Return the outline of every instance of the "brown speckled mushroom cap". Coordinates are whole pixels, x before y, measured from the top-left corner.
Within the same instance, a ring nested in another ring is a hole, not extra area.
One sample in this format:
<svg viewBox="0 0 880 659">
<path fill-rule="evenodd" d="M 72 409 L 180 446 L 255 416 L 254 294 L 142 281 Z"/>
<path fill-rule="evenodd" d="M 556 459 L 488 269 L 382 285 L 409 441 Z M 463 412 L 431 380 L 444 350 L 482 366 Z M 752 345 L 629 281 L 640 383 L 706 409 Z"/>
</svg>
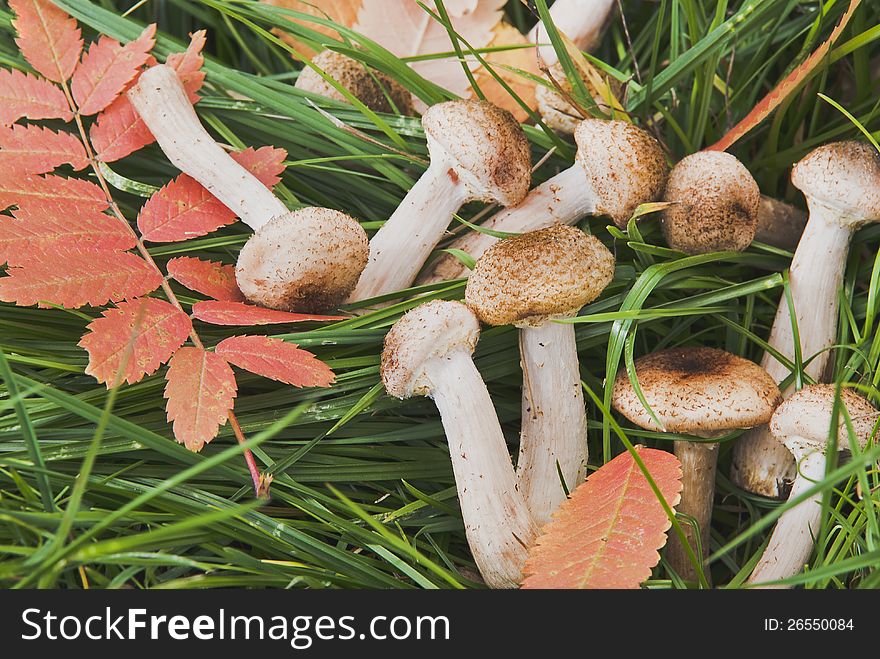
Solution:
<svg viewBox="0 0 880 659">
<path fill-rule="evenodd" d="M 837 220 L 843 225 L 857 226 L 880 219 L 880 154 L 871 146 L 860 142 L 848 141 L 825 145 L 814 150 L 794 166 L 791 177 L 792 183 L 806 195 L 811 204 L 816 203 L 833 209 L 842 215 Z"/>
<path fill-rule="evenodd" d="M 612 400 L 614 408 L 633 423 L 648 430 L 673 432 L 706 436 L 736 429 L 744 429 L 767 423 L 782 399 L 777 384 L 767 372 L 755 363 L 719 349 L 703 347 L 665 349 L 635 360 L 637 378 L 645 399 L 664 427 L 658 427 L 637 396 L 625 370 L 621 370 L 615 381 Z"/>
<path fill-rule="evenodd" d="M 528 194 L 531 178 L 531 165 L 529 144 L 521 127 L 510 113 L 486 101 L 456 100 L 430 106 L 423 115 L 422 121 L 432 162 L 444 157 L 452 160 L 456 166 L 448 174 L 459 178 L 467 185 L 473 199 L 509 206 L 517 205 Z"/>
<path fill-rule="evenodd" d="M 397 82 L 383 73 L 369 69 L 362 63 L 345 55 L 326 49 L 310 60 L 372 111 L 390 113 L 395 111 L 405 115 L 413 115 L 412 95 Z M 294 86 L 298 89 L 340 101 L 348 102 L 344 96 L 313 69 L 306 66 L 300 73 Z"/>
<path fill-rule="evenodd" d="M 404 314 L 392 327 L 386 336 L 382 353 L 380 371 L 381 378 L 389 395 L 402 399 L 417 395 L 430 395 L 433 386 L 424 375 L 423 365 L 432 360 L 441 359 L 454 351 L 464 351 L 469 355 L 473 353 L 480 334 L 479 322 L 473 312 L 463 304 L 456 301 L 435 300 L 421 305 Z"/>
<path fill-rule="evenodd" d="M 824 451 L 832 426 L 832 413 L 835 401 L 835 386 L 830 384 L 807 385 L 789 397 L 783 404 L 778 407 L 770 422 L 770 430 L 775 437 L 790 447 L 794 444 Z M 847 388 L 841 388 L 840 393 L 841 402 L 848 412 L 856 440 L 861 447 L 865 446 L 870 438 L 879 413 L 866 399 Z M 841 410 L 839 417 L 838 451 L 850 450 L 845 418 Z"/>
<path fill-rule="evenodd" d="M 514 236 L 495 243 L 478 261 L 467 283 L 465 301 L 483 322 L 494 325 L 514 324 L 519 326 L 540 325 L 550 317 L 570 316 L 597 297 L 613 278 L 615 261 L 613 255 L 597 238 L 571 226 L 555 225 L 550 227 Z"/>
<path fill-rule="evenodd" d="M 577 160 L 583 167 L 599 200 L 597 212 L 610 216 L 618 227 L 624 228 L 638 205 L 655 201 L 662 195 L 668 174 L 668 166 L 660 144 L 645 131 L 627 122 L 616 120 L 606 120 L 590 118 L 580 122 L 574 134 L 578 149 Z"/>
<path fill-rule="evenodd" d="M 760 197 L 758 185 L 745 166 L 733 156 L 725 152 L 703 151 L 686 157 L 673 168 L 668 179 L 664 200 L 676 203 L 662 212 L 662 227 L 667 244 L 673 249 L 690 254 L 700 254 L 718 251 L 742 251 L 753 241 L 756 232 Z"/>
<path fill-rule="evenodd" d="M 270 308 L 304 312 L 319 312 L 336 307 L 350 294 L 367 262 L 369 245 L 366 233 L 356 220 L 338 211 L 324 208 L 308 207 L 274 218 L 265 224 L 249 239 L 240 252 L 236 268 L 236 280 L 244 296 L 252 302 Z"/>
</svg>

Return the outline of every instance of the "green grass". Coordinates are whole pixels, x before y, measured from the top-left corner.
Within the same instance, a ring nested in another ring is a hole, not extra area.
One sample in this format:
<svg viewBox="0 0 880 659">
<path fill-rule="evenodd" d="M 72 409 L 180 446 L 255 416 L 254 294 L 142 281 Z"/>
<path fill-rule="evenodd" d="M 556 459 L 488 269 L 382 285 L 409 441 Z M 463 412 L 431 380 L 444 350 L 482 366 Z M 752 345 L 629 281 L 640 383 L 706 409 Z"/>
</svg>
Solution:
<svg viewBox="0 0 880 659">
<path fill-rule="evenodd" d="M 429 400 L 393 401 L 381 390 L 378 367 L 383 335 L 413 300 L 326 327 L 292 326 L 265 332 L 311 349 L 338 372 L 338 383 L 328 390 L 299 390 L 240 372 L 236 411 L 259 463 L 275 476 L 271 503 L 253 503 L 247 471 L 229 427 L 199 455 L 176 445 L 165 420 L 162 373 L 111 393 L 83 373 L 87 356 L 76 344 L 96 310 L 40 310 L 0 304 L 0 585 L 103 588 L 300 587 L 439 588 L 478 586 L 463 531 L 445 441 L 437 412 Z M 223 141 L 239 145 L 277 144 L 290 153 L 281 193 L 289 205 L 317 205 L 343 209 L 374 229 L 387 218 L 424 167 L 425 142 L 417 119 L 373 114 L 346 104 L 306 98 L 292 87 L 300 65 L 268 30 L 278 24 L 317 44 L 320 36 L 269 5 L 230 0 L 150 0 L 123 17 L 131 2 L 59 0 L 93 39 L 99 32 L 127 41 L 149 21 L 159 22 L 158 57 L 182 48 L 191 30 L 208 28 L 208 82 L 198 113 Z M 808 0 L 635 0 L 622 2 L 633 49 L 616 19 L 594 56 L 603 68 L 629 83 L 625 106 L 636 121 L 659 137 L 674 160 L 714 142 L 830 33 L 849 2 Z M 607 404 L 609 376 L 634 356 L 673 345 L 710 344 L 758 360 L 786 280 L 790 254 L 756 244 L 744 253 L 683 258 L 665 249 L 653 215 L 628 234 L 610 230 L 602 217 L 582 224 L 606 242 L 619 259 L 614 282 L 576 323 L 583 379 L 590 392 L 591 463 L 597 467 L 625 448 L 612 420 L 600 412 Z M 764 192 L 803 205 L 802 195 L 787 182 L 790 166 L 813 147 L 832 140 L 863 137 L 860 127 L 880 138 L 880 81 L 871 67 L 880 55 L 880 5 L 865 1 L 811 83 L 732 149 L 750 169 Z M 809 571 L 796 581 L 808 588 L 880 587 L 880 529 L 877 506 L 879 448 L 874 447 L 862 459 L 842 464 L 824 480 L 826 518 Z M 880 227 L 866 227 L 855 236 L 844 282 L 835 378 L 860 384 L 876 403 L 880 378 L 880 342 L 875 333 L 880 296 Z M 744 580 L 783 505 L 738 491 L 727 479 L 731 442 L 723 442 L 711 542 L 713 582 L 734 587 Z M 475 355 L 514 450 L 518 434 L 521 375 L 514 329 L 486 328 Z M 133 221 L 148 186 L 158 186 L 177 173 L 155 146 L 113 165 L 122 209 Z M 323 41 L 390 74 L 429 104 L 449 97 L 384 50 L 351 34 L 349 43 Z M 185 254 L 232 263 L 248 233 L 234 225 L 202 239 L 150 248 L 159 262 Z M 571 163 L 572 145 L 536 127 L 527 127 L 535 162 L 556 145 L 556 151 L 534 175 L 537 183 Z M 9 10 L 0 2 L 0 65 L 27 68 L 14 45 Z M 670 438 L 623 425 L 627 441 L 668 448 Z M 510 1 L 508 18 L 525 30 L 533 20 L 523 5 Z M 200 323 L 197 330 L 209 346 L 234 332 Z M 464 284 L 453 283 L 432 288 L 428 297 L 461 298 Z M 678 587 L 661 562 L 649 587 Z M 334 126 L 313 103 L 371 139 Z M 468 220 L 481 208 L 472 204 L 461 213 Z M 185 305 L 196 299 L 174 285 Z"/>
</svg>

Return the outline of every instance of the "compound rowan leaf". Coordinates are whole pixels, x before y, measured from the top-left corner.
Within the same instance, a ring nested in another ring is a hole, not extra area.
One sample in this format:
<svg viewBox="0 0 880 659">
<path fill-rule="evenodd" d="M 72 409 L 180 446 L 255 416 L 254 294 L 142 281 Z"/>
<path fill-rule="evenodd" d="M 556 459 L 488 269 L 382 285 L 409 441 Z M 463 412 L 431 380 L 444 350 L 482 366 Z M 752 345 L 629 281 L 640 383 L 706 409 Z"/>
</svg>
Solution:
<svg viewBox="0 0 880 659">
<path fill-rule="evenodd" d="M 23 117 L 34 120 L 43 119 L 61 119 L 67 122 L 73 118 L 66 97 L 59 87 L 48 81 L 20 71 L 1 69 L 0 74 L 0 125 L 8 125 Z"/>
<path fill-rule="evenodd" d="M 10 127 L 0 127 L 0 178 L 47 173 L 65 163 L 69 164 L 75 169 L 81 169 L 89 163 L 82 143 L 75 135 L 63 131 L 55 132 L 47 128 L 33 125 L 14 125 Z"/>
<path fill-rule="evenodd" d="M 148 25 L 139 37 L 124 46 L 117 41 L 103 35 L 98 41 L 92 44 L 74 73 L 71 83 L 71 91 L 81 114 L 86 116 L 94 114 L 106 108 L 128 85 L 136 76 L 149 57 L 149 53 L 155 43 L 156 24 Z"/>
<path fill-rule="evenodd" d="M 189 450 L 197 452 L 213 439 L 227 420 L 237 392 L 237 386 L 233 371 L 223 357 L 198 347 L 183 347 L 176 351 L 170 361 L 167 373 L 165 391 L 167 420 L 173 423 L 174 437 Z"/>
<path fill-rule="evenodd" d="M 38 204 L 58 202 L 65 204 L 70 213 L 83 208 L 103 210 L 109 207 L 105 194 L 98 185 L 85 180 L 55 176 L 8 176 L 0 178 L 0 210 L 4 210 L 10 206 L 15 205 L 22 207 Z"/>
<path fill-rule="evenodd" d="M 233 301 L 210 300 L 195 303 L 192 308 L 192 316 L 201 321 L 217 325 L 246 326 L 293 323 L 311 321 L 327 321 L 344 320 L 345 316 L 329 316 L 286 312 Z"/>
<path fill-rule="evenodd" d="M 241 302 L 245 299 L 236 282 L 234 266 L 203 260 L 191 257 L 179 257 L 168 261 L 167 266 L 168 275 L 186 287 L 216 300 Z"/>
<path fill-rule="evenodd" d="M 116 308 L 105 310 L 103 314 L 88 325 L 88 331 L 77 344 L 89 353 L 89 363 L 85 372 L 110 387 L 125 381 L 131 384 L 154 372 L 174 354 L 185 342 L 192 328 L 191 321 L 185 313 L 170 303 L 154 298 L 141 298 L 118 304 Z"/>
<path fill-rule="evenodd" d="M 53 82 L 62 82 L 70 78 L 79 60 L 83 45 L 81 33 L 76 21 L 49 0 L 9 0 L 8 4 L 18 16 L 12 21 L 19 35 L 15 40 L 25 58 L 35 70 Z"/>
<path fill-rule="evenodd" d="M 168 56 L 166 64 L 175 69 L 191 102 L 195 104 L 199 99 L 198 92 L 204 83 L 205 73 L 202 69 L 204 62 L 202 51 L 206 42 L 206 30 L 199 30 L 190 34 L 190 43 L 186 51 L 179 53 L 173 53 Z"/>
<path fill-rule="evenodd" d="M 299 387 L 325 387 L 335 382 L 335 376 L 330 368 L 311 353 L 279 339 L 262 336 L 237 336 L 225 339 L 216 346 L 215 351 L 233 365 L 261 376 Z"/>
<path fill-rule="evenodd" d="M 664 509 L 632 455 L 628 451 L 616 457 L 591 475 L 557 510 L 532 549 L 524 569 L 523 588 L 584 589 L 607 588 L 636 588 L 651 575 L 651 568 L 659 562 L 658 550 L 666 543 L 666 532 L 671 523 Z M 668 452 L 636 446 L 639 456 L 669 506 L 674 507 L 680 500 L 682 470 L 678 459 Z"/>
</svg>

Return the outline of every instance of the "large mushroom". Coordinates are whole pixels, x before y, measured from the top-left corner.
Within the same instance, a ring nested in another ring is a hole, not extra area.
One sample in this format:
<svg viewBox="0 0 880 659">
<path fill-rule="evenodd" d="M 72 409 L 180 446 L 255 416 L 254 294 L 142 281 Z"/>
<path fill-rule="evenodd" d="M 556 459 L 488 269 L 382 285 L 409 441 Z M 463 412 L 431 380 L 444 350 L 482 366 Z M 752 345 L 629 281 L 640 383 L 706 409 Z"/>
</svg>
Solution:
<svg viewBox="0 0 880 659">
<path fill-rule="evenodd" d="M 566 495 L 585 479 L 587 460 L 587 422 L 579 368 L 574 325 L 554 321 L 572 316 L 597 297 L 614 277 L 614 256 L 598 239 L 573 227 L 558 225 L 506 239 L 493 245 L 478 261 L 466 288 L 465 301 L 483 322 L 493 325 L 514 325 L 520 329 L 520 350 L 523 372 L 521 437 L 517 471 L 520 487 L 529 509 L 539 526 L 545 524 Z"/>
<path fill-rule="evenodd" d="M 636 380 L 651 411 L 644 406 L 625 370 L 619 373 L 614 384 L 612 401 L 615 409 L 632 422 L 644 429 L 690 435 L 706 440 L 716 439 L 735 430 L 748 428 L 767 422 L 781 399 L 779 390 L 772 378 L 757 364 L 719 349 L 703 347 L 669 349 L 647 355 L 635 361 Z M 674 453 L 682 462 L 683 486 L 679 511 L 696 519 L 704 559 L 708 552 L 719 442 L 678 439 L 674 443 Z M 671 567 L 686 580 L 696 580 L 699 574 L 679 539 L 673 535 L 667 547 L 666 557 Z M 689 544 L 695 548 L 696 532 L 687 524 L 684 529 Z"/>
</svg>

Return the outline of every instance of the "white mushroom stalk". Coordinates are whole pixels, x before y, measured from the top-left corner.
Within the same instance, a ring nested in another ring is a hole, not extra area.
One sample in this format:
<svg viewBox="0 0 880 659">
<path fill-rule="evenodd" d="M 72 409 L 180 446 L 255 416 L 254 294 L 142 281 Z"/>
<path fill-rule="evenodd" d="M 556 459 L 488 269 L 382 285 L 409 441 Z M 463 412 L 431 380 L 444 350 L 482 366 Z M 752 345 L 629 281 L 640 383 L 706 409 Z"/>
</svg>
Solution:
<svg viewBox="0 0 880 659">
<path fill-rule="evenodd" d="M 518 206 L 499 212 L 482 225 L 485 229 L 507 233 L 522 233 L 560 224 L 573 224 L 587 214 L 608 214 L 618 226 L 624 227 L 638 204 L 656 200 L 662 194 L 668 170 L 664 154 L 658 142 L 644 131 L 626 122 L 586 119 L 579 124 L 575 134 L 578 149 L 576 163 L 532 190 Z M 445 254 L 438 257 L 419 279 L 419 283 L 430 283 L 469 276 L 469 269 L 451 254 Z M 476 260 L 499 239 L 491 235 L 472 231 L 451 243 L 448 247 L 464 251 Z"/>
<path fill-rule="evenodd" d="M 806 364 L 803 371 L 816 381 L 821 380 L 831 355 L 829 350 L 836 340 L 839 309 L 838 294 L 842 283 L 851 237 L 858 228 L 880 218 L 880 155 L 870 146 L 855 142 L 842 142 L 824 146 L 814 150 L 792 168 L 792 183 L 806 195 L 809 211 L 809 219 L 794 256 L 790 271 L 790 285 L 794 313 L 790 311 L 786 298 L 781 298 L 768 344 L 794 363 L 795 348 L 791 316 L 795 318 L 800 339 L 800 353 Z M 775 441 L 765 425 L 742 436 L 734 449 L 731 477 L 740 488 L 769 497 L 781 498 L 794 475 L 794 463 L 788 451 Z M 779 383 L 789 376 L 790 370 L 768 352 L 763 356 L 762 365 Z"/>
<path fill-rule="evenodd" d="M 202 185 L 255 231 L 241 251 L 236 270 L 237 282 L 244 295 L 251 301 L 268 307 L 316 313 L 337 306 L 353 288 L 366 262 L 368 246 L 365 232 L 356 220 L 335 210 L 319 208 L 307 208 L 292 212 L 262 183 L 228 154 L 207 132 L 199 120 L 175 71 L 166 65 L 157 65 L 144 72 L 127 96 L 171 162 Z"/>
<path fill-rule="evenodd" d="M 517 204 L 526 196 L 530 183 L 530 155 L 528 142 L 520 126 L 510 113 L 484 101 L 451 101 L 433 106 L 426 111 L 422 119 L 431 160 L 429 167 L 408 193 L 398 208 L 371 240 L 369 261 L 350 299 L 354 302 L 405 289 L 411 285 L 433 249 L 442 238 L 454 215 L 466 202 L 478 200 L 509 206 Z"/>
<path fill-rule="evenodd" d="M 832 412 L 835 401 L 835 385 L 812 385 L 794 394 L 777 409 L 770 423 L 772 435 L 790 451 L 797 463 L 797 473 L 789 495 L 790 499 L 800 496 L 825 477 L 827 457 L 826 450 L 829 436 L 833 433 L 837 435 L 837 450 L 843 454 L 850 451 L 845 415 L 841 408 L 838 428 L 832 427 Z M 817 492 L 785 512 L 780 517 L 763 554 L 748 581 L 750 585 L 767 588 L 786 588 L 790 585 L 772 583 L 792 577 L 801 572 L 812 554 L 815 537 L 821 525 L 821 492 Z M 846 389 L 841 389 L 840 399 L 850 418 L 856 442 L 863 449 L 871 437 L 878 418 L 878 412 L 862 397 Z"/>
<path fill-rule="evenodd" d="M 590 50 L 596 46 L 601 36 L 602 31 L 608 21 L 616 0 L 557 0 L 550 9 L 550 15 L 556 29 L 563 33 L 581 50 Z M 549 40 L 544 24 L 539 21 L 529 34 L 529 40 L 533 43 L 540 43 L 539 52 L 542 59 L 548 64 L 553 64 L 559 59 Z"/>
<path fill-rule="evenodd" d="M 494 588 L 515 588 L 520 583 L 528 549 L 537 537 L 537 528 L 518 489 L 513 468 L 501 428 L 487 389 L 471 358 L 479 336 L 479 323 L 474 314 L 460 302 L 432 301 L 413 309 L 398 320 L 387 335 L 382 355 L 381 376 L 387 392 L 394 397 L 428 396 L 433 399 L 439 411 L 447 439 L 467 538 L 475 562 L 487 584 Z"/>
<path fill-rule="evenodd" d="M 546 524 L 565 496 L 585 479 L 588 454 L 587 421 L 579 368 L 574 325 L 554 321 L 573 315 L 599 295 L 614 277 L 614 257 L 598 239 L 573 227 L 559 225 L 509 238 L 497 243 L 480 258 L 466 288 L 465 301 L 483 322 L 494 325 L 514 325 L 520 328 L 520 344 L 523 375 L 521 436 L 517 472 L 520 487 L 529 509 L 539 526 Z"/>
</svg>

